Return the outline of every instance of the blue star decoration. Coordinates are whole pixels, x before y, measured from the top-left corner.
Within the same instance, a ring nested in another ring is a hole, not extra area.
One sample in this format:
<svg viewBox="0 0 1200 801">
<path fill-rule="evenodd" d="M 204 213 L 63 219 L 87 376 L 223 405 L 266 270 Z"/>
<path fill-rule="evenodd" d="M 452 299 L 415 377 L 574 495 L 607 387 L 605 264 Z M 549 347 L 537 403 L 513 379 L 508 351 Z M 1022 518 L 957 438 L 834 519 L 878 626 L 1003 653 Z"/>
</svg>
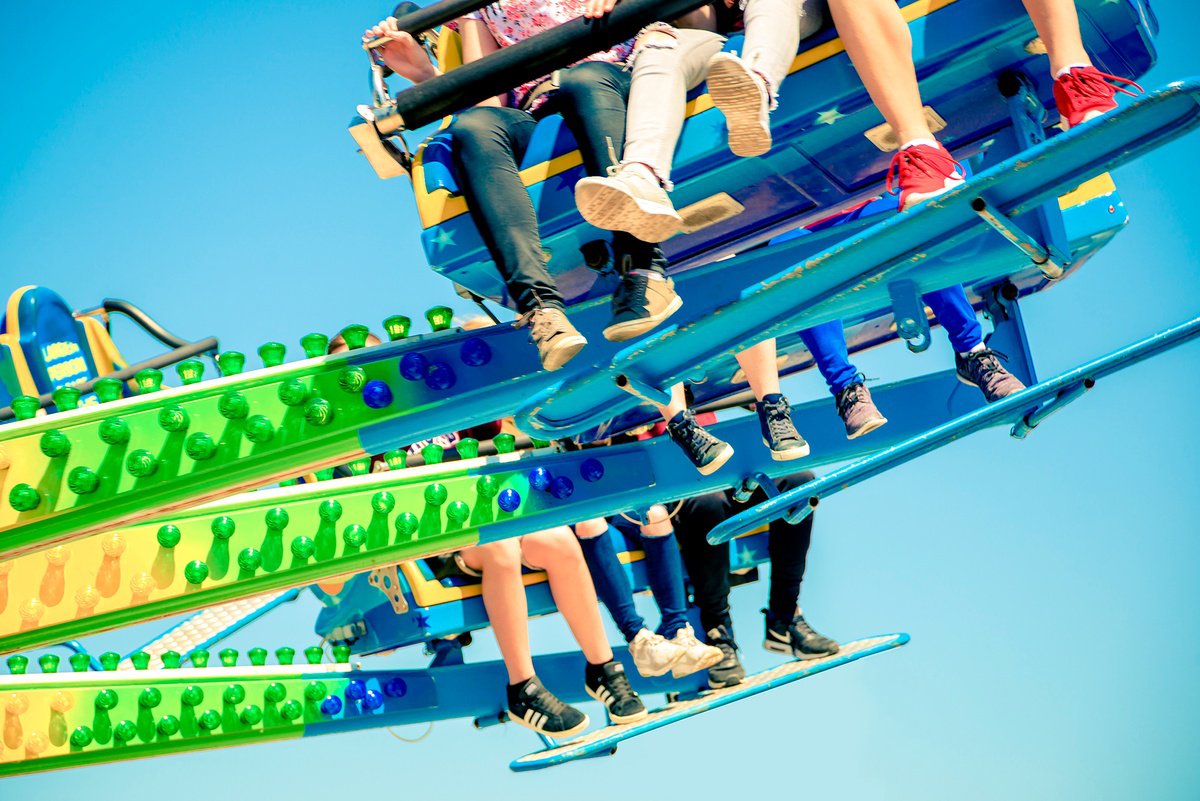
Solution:
<svg viewBox="0 0 1200 801">
<path fill-rule="evenodd" d="M 816 116 L 816 124 L 832 125 L 842 119 L 846 118 L 847 115 L 840 113 L 836 107 L 830 109 L 821 111 Z"/>
<path fill-rule="evenodd" d="M 735 540 L 736 553 L 737 561 L 742 564 L 754 564 L 761 560 L 762 555 L 760 551 L 747 544 L 743 544 Z"/>
<path fill-rule="evenodd" d="M 443 227 L 441 227 L 433 238 L 432 242 L 440 248 L 445 248 L 455 244 L 453 235 L 450 231 Z"/>
<path fill-rule="evenodd" d="M 420 613 L 415 613 L 411 616 L 414 618 L 414 623 L 417 628 L 424 629 L 428 628 L 430 622 L 428 616 Z"/>
</svg>

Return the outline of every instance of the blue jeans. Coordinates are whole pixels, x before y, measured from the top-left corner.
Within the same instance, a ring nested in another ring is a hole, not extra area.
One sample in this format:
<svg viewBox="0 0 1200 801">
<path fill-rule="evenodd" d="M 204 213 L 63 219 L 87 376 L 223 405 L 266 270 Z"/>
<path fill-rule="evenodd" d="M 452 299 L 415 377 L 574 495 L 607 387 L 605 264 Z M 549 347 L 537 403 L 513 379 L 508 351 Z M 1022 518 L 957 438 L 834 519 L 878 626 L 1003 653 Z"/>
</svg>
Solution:
<svg viewBox="0 0 1200 801">
<path fill-rule="evenodd" d="M 817 367 L 832 393 L 836 395 L 853 383 L 859 371 L 849 360 L 842 322 L 835 320 L 801 331 L 800 335 L 813 357 Z M 961 285 L 951 287 L 924 294 L 921 298 L 932 310 L 946 332 L 955 352 L 964 353 L 982 342 L 982 329 Z"/>
<path fill-rule="evenodd" d="M 593 538 L 580 537 L 580 544 L 598 595 L 627 642 L 632 641 L 639 631 L 646 627 L 644 620 L 637 612 L 629 579 L 617 557 L 617 543 L 625 544 L 621 531 L 610 525 L 607 531 Z M 651 591 L 660 610 L 661 620 L 657 633 L 669 639 L 687 625 L 687 607 L 680 550 L 674 533 L 656 537 L 641 535 L 631 526 L 625 530 L 640 540 L 645 557 L 645 566 Z"/>
</svg>

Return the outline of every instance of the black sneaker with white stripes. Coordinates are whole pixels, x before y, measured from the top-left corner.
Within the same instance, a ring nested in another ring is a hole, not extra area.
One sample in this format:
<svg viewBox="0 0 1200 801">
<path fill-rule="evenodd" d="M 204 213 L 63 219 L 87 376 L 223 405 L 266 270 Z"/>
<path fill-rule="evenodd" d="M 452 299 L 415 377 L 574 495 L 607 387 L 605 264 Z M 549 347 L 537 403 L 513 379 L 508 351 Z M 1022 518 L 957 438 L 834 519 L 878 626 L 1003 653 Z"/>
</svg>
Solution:
<svg viewBox="0 0 1200 801">
<path fill-rule="evenodd" d="M 648 713 L 641 699 L 633 690 L 625 674 L 624 666 L 616 660 L 600 665 L 588 664 L 585 677 L 586 689 L 589 695 L 604 705 L 608 712 L 611 721 L 615 724 L 632 723 L 645 718 Z"/>
<path fill-rule="evenodd" d="M 556 738 L 568 738 L 582 733 L 589 725 L 589 718 L 579 710 L 560 701 L 556 696 L 543 686 L 536 676 L 516 685 L 507 685 L 508 715 L 512 721 L 545 735 Z"/>
<path fill-rule="evenodd" d="M 839 646 L 837 642 L 817 632 L 808 624 L 799 610 L 791 620 L 775 618 L 771 611 L 764 608 L 763 612 L 766 616 L 766 628 L 764 640 L 764 649 L 770 652 L 788 655 L 801 660 L 816 659 L 833 655 L 838 652 Z"/>
</svg>

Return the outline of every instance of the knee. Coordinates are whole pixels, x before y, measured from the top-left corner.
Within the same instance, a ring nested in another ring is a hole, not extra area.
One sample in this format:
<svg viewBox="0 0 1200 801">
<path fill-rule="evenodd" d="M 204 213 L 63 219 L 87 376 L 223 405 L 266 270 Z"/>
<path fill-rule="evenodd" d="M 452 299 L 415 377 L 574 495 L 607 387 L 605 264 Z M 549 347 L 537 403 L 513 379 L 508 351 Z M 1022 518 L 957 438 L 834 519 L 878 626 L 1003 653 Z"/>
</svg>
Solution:
<svg viewBox="0 0 1200 801">
<path fill-rule="evenodd" d="M 575 533 L 578 538 L 583 539 L 592 539 L 600 537 L 607 532 L 608 526 L 608 522 L 603 518 L 597 518 L 595 519 L 583 521 L 575 525 Z"/>
<path fill-rule="evenodd" d="M 559 76 L 558 95 L 575 100 L 611 82 L 615 73 L 620 72 L 619 68 L 607 62 L 591 61 L 560 71 Z"/>
<path fill-rule="evenodd" d="M 476 140 L 494 135 L 500 130 L 502 121 L 497 113 L 498 109 L 491 107 L 473 107 L 458 114 L 449 129 L 457 141 Z"/>
<path fill-rule="evenodd" d="M 632 57 L 636 59 L 644 51 L 669 51 L 677 48 L 679 39 L 679 31 L 670 24 L 663 22 L 655 22 L 643 28 L 634 41 Z"/>
<path fill-rule="evenodd" d="M 644 537 L 658 538 L 668 536 L 673 533 L 670 514 L 662 504 L 655 504 L 646 512 L 646 522 L 641 527 L 641 532 Z"/>
<path fill-rule="evenodd" d="M 816 33 L 824 24 L 825 10 L 823 0 L 799 0 L 799 35 L 802 40 Z"/>
<path fill-rule="evenodd" d="M 517 539 L 509 539 L 478 546 L 478 558 L 483 567 L 484 574 L 509 573 L 519 574 L 521 569 L 521 546 Z"/>
<path fill-rule="evenodd" d="M 560 568 L 574 563 L 583 564 L 582 552 L 576 538 L 566 526 L 528 535 L 522 538 L 521 547 L 526 562 L 532 566 L 549 570 Z"/>
</svg>

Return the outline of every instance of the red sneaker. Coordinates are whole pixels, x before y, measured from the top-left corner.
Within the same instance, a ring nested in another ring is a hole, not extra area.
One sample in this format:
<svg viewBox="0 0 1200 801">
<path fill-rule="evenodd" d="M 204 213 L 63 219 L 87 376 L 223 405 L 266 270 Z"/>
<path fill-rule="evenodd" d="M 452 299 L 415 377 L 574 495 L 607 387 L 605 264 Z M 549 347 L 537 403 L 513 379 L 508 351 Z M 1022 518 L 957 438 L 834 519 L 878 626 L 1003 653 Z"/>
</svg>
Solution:
<svg viewBox="0 0 1200 801">
<path fill-rule="evenodd" d="M 903 211 L 918 203 L 946 192 L 964 183 L 965 173 L 959 163 L 939 144 L 935 146 L 917 144 L 896 152 L 888 169 L 886 179 L 887 190 L 892 193 L 894 184 L 899 186 L 899 208 Z"/>
<path fill-rule="evenodd" d="M 1072 68 L 1055 80 L 1053 93 L 1065 130 L 1092 119 L 1117 107 L 1115 96 L 1117 91 L 1134 97 L 1143 91 L 1141 86 L 1132 81 L 1102 72 L 1091 66 Z M 1131 91 L 1113 83 L 1129 85 L 1136 88 L 1137 92 Z"/>
</svg>

